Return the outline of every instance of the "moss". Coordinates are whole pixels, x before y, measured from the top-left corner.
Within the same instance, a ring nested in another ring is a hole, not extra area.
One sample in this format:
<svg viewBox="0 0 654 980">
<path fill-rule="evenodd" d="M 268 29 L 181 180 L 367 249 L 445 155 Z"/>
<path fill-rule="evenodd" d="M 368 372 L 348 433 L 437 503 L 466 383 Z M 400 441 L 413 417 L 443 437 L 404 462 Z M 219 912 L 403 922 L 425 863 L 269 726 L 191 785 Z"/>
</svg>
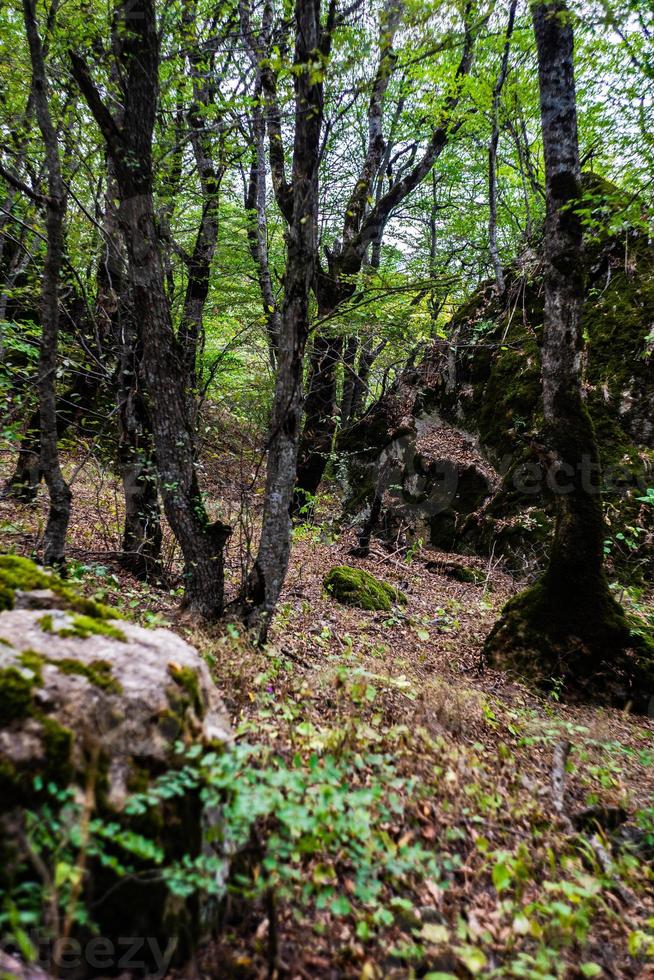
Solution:
<svg viewBox="0 0 654 980">
<path fill-rule="evenodd" d="M 393 603 L 406 602 L 406 597 L 401 591 L 378 579 L 364 570 L 346 566 L 336 566 L 325 576 L 323 583 L 326 591 L 342 604 L 354 606 L 367 610 L 391 611 Z"/>
<path fill-rule="evenodd" d="M 108 660 L 97 659 L 87 663 L 71 658 L 49 658 L 33 650 L 26 650 L 21 653 L 18 658 L 22 666 L 31 671 L 38 683 L 42 683 L 41 671 L 44 665 L 48 664 L 54 667 L 62 673 L 69 675 L 76 674 L 84 677 L 93 685 L 109 692 L 118 694 L 122 692 L 122 685 L 112 674 L 112 665 Z"/>
<path fill-rule="evenodd" d="M 15 555 L 1 555 L 0 560 L 0 581 L 5 588 L 13 591 L 17 590 L 26 591 L 51 588 L 53 579 L 57 576 L 52 576 L 41 569 L 29 559 Z"/>
<path fill-rule="evenodd" d="M 540 379 L 540 341 L 543 318 L 543 264 L 534 250 L 527 251 L 507 271 L 511 303 L 500 302 L 483 284 L 456 313 L 449 328 L 460 344 L 456 354 L 456 386 L 432 385 L 432 406 L 451 422 L 478 436 L 484 454 L 498 467 L 505 480 L 482 520 L 466 526 L 466 545 L 485 551 L 495 548 L 544 558 L 549 522 L 556 509 L 545 480 L 537 472 L 547 465 Z M 610 508 L 612 534 L 645 521 L 634 500 L 637 488 L 649 483 L 646 447 L 652 447 L 654 402 L 651 379 L 654 355 L 649 335 L 654 318 L 654 254 L 646 236 L 636 228 L 624 228 L 625 213 L 615 215 L 624 205 L 619 190 L 593 181 L 585 216 L 592 219 L 586 230 L 585 259 L 588 284 L 583 319 L 586 348 L 583 359 L 585 403 L 591 417 L 601 455 L 604 494 Z M 611 560 L 624 564 L 622 574 L 631 579 L 652 566 L 652 554 L 642 547 L 637 563 L 616 551 Z M 518 516 L 535 505 L 546 510 L 547 522 L 527 521 L 519 532 Z"/>
<path fill-rule="evenodd" d="M 76 674 L 84 677 L 93 685 L 110 693 L 120 694 L 122 690 L 121 684 L 112 674 L 112 667 L 109 662 L 101 659 L 94 660 L 87 664 L 71 658 L 48 661 L 62 673 L 70 675 Z"/>
<path fill-rule="evenodd" d="M 446 574 L 450 577 L 462 583 L 481 584 L 485 581 L 486 577 L 483 571 L 470 566 L 460 565 L 450 565 L 446 570 Z"/>
<path fill-rule="evenodd" d="M 204 713 L 197 672 L 191 668 L 187 667 L 183 667 L 174 663 L 168 663 L 168 671 L 178 687 L 184 691 L 187 697 L 183 698 L 179 706 L 183 710 L 186 705 L 190 705 L 195 712 L 198 718 L 202 718 Z"/>
<path fill-rule="evenodd" d="M 14 591 L 0 581 L 0 611 L 12 609 L 14 604 Z"/>
<path fill-rule="evenodd" d="M 19 769 L 7 758 L 0 759 L 0 814 L 18 806 L 36 806 L 44 791 L 35 789 L 35 777 L 39 777 L 43 785 L 54 784 L 61 787 L 69 785 L 74 777 L 74 768 L 72 758 L 73 732 L 62 725 L 52 718 L 34 711 L 34 715 L 40 726 L 40 736 L 43 748 L 43 759 L 35 758 L 30 765 Z"/>
<path fill-rule="evenodd" d="M 44 771 L 43 775 L 49 780 L 61 785 L 69 783 L 73 777 L 72 755 L 73 737 L 73 731 L 61 725 L 53 718 L 41 715 L 39 719 L 41 726 L 45 756 Z"/>
<path fill-rule="evenodd" d="M 33 689 L 35 685 L 35 678 L 33 674 L 26 676 L 30 672 L 24 672 L 13 665 L 0 670 L 0 726 L 6 725 L 17 719 L 25 717 L 32 713 L 33 705 Z"/>
<path fill-rule="evenodd" d="M 177 714 L 171 710 L 164 709 L 158 713 L 157 726 L 162 735 L 168 740 L 173 741 L 179 737 L 182 731 L 182 724 Z"/>
<path fill-rule="evenodd" d="M 52 633 L 54 632 L 53 619 L 52 614 L 46 614 L 37 620 L 38 625 L 43 632 Z"/>
<path fill-rule="evenodd" d="M 34 698 L 35 689 L 42 684 L 41 670 L 47 659 L 31 649 L 18 655 L 19 666 L 11 666 L 0 670 L 0 726 L 5 727 L 13 722 L 27 720 L 38 722 L 43 749 L 43 761 L 35 759 L 29 767 L 17 769 L 8 758 L 0 758 L 0 812 L 19 804 L 29 804 L 35 797 L 33 782 L 35 776 L 40 775 L 44 783 L 53 782 L 59 785 L 66 785 L 73 777 L 72 756 L 73 733 L 38 707 Z"/>
<path fill-rule="evenodd" d="M 59 593 L 70 604 L 70 608 L 77 612 L 81 615 L 98 620 L 119 619 L 123 618 L 122 614 L 116 609 L 99 602 L 78 595 L 72 590 L 64 586 Z"/>
<path fill-rule="evenodd" d="M 31 649 L 27 649 L 18 655 L 18 660 L 23 667 L 32 672 L 39 684 L 42 682 L 42 669 L 48 659 L 43 655 Z"/>
<path fill-rule="evenodd" d="M 66 607 L 88 617 L 99 620 L 122 618 L 119 612 L 99 602 L 80 596 L 57 575 L 46 571 L 29 559 L 16 555 L 0 555 L 0 611 L 15 608 L 15 591 L 51 590 Z"/>
<path fill-rule="evenodd" d="M 126 641 L 125 633 L 119 628 L 106 621 L 85 615 L 77 614 L 72 617 L 72 625 L 56 630 L 57 635 L 63 637 L 77 637 L 85 639 L 95 635 L 104 636 L 124 642 Z M 43 619 L 50 618 L 50 627 L 52 627 L 52 617 L 43 617 Z"/>
</svg>

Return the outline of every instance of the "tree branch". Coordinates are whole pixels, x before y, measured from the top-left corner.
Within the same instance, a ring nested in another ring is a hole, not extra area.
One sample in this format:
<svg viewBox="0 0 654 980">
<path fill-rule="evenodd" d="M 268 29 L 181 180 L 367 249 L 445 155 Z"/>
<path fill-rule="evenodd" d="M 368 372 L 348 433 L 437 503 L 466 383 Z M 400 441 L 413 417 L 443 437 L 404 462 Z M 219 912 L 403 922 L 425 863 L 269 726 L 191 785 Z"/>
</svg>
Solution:
<svg viewBox="0 0 654 980">
<path fill-rule="evenodd" d="M 112 114 L 103 101 L 92 79 L 85 60 L 73 50 L 69 50 L 72 74 L 87 102 L 97 124 L 108 145 L 114 148 L 122 142 L 122 133 Z"/>
<path fill-rule="evenodd" d="M 0 163 L 0 176 L 11 186 L 16 190 L 24 194 L 37 204 L 47 204 L 51 201 L 48 196 L 35 191 L 32 189 L 19 178 L 11 172 L 7 170 Z"/>
</svg>

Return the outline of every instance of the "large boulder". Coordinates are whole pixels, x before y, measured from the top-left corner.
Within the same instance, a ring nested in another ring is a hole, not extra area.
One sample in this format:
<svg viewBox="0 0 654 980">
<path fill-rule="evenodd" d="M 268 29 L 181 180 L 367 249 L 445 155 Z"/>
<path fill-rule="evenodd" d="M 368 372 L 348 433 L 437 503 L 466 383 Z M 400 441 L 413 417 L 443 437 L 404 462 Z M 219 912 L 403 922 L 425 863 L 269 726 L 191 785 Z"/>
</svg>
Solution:
<svg viewBox="0 0 654 980">
<path fill-rule="evenodd" d="M 540 362 L 542 332 L 544 261 L 537 241 L 526 247 L 506 270 L 507 294 L 500 298 L 493 282 L 483 284 L 456 312 L 448 328 L 448 341 L 438 340 L 426 347 L 419 365 L 411 365 L 358 425 L 343 433 L 341 445 L 349 453 L 350 509 L 355 512 L 370 500 L 381 482 L 389 502 L 381 521 L 403 503 L 403 519 L 428 530 L 425 542 L 486 553 L 519 553 L 537 558 L 545 553 L 552 526 L 553 498 L 547 483 L 548 458 L 543 432 Z M 587 177 L 584 207 L 588 223 L 585 252 L 587 287 L 584 321 L 586 339 L 583 390 L 601 448 L 606 499 L 614 533 L 638 525 L 634 537 L 644 559 L 654 537 L 654 509 L 638 500 L 654 478 L 654 250 L 633 199 L 596 177 Z M 384 467 L 391 446 L 403 441 L 402 464 L 386 478 Z M 420 440 L 430 443 L 430 458 L 439 462 L 430 472 L 421 459 Z M 421 480 L 421 499 L 413 500 L 406 487 L 417 472 Z M 470 465 L 477 471 L 469 494 Z M 485 495 L 482 476 L 488 477 Z"/>
<path fill-rule="evenodd" d="M 204 660 L 193 647 L 167 629 L 146 629 L 120 619 L 114 611 L 78 596 L 65 583 L 22 558 L 4 556 L 0 558 L 0 591 L 5 609 L 0 615 L 0 817 L 3 859 L 0 884 L 9 890 L 24 885 L 31 866 L 25 851 L 23 825 L 25 812 L 39 813 L 43 806 L 50 807 L 59 792 L 68 790 L 88 804 L 90 792 L 93 816 L 151 840 L 168 862 L 201 852 L 207 832 L 207 817 L 194 793 L 164 801 L 139 820 L 124 813 L 130 793 L 146 790 L 157 776 L 183 766 L 183 748 L 197 743 L 221 749 L 230 739 L 229 719 Z M 138 883 L 138 875 L 120 876 L 106 860 L 97 862 L 85 878 L 82 900 L 103 937 L 149 937 L 167 950 L 172 939 L 178 957 L 184 957 L 198 937 L 201 911 L 195 902 L 173 899 L 159 876 L 150 874 L 151 884 Z"/>
</svg>

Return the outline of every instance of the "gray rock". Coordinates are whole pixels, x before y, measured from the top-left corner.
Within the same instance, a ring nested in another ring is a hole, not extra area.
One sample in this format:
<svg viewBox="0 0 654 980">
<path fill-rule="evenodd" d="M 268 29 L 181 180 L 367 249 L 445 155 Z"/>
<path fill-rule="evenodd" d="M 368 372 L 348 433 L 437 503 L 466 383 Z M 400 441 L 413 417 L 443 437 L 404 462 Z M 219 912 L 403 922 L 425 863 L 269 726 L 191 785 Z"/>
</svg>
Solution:
<svg viewBox="0 0 654 980">
<path fill-rule="evenodd" d="M 33 687 L 33 709 L 4 726 L 2 715 L 2 694 L 0 689 L 0 760 L 18 766 L 29 760 L 43 759 L 46 746 L 38 747 L 41 716 L 73 732 L 71 762 L 76 772 L 82 772 L 89 750 L 97 744 L 108 757 L 108 801 L 111 807 L 120 811 L 126 798 L 134 758 L 138 759 L 139 773 L 145 768 L 159 769 L 171 759 L 174 744 L 178 738 L 209 743 L 230 740 L 229 719 L 204 661 L 190 645 L 166 629 L 149 630 L 117 619 L 106 624 L 124 637 L 98 634 L 85 637 L 65 634 L 75 629 L 75 615 L 67 611 L 53 610 L 44 622 L 42 613 L 24 608 L 0 614 L 0 673 L 12 667 Z"/>
<path fill-rule="evenodd" d="M 38 811 L 47 795 L 47 784 L 70 788 L 81 801 L 93 774 L 96 816 L 147 836 L 164 851 L 164 864 L 179 859 L 182 854 L 218 853 L 225 878 L 230 860 L 215 832 L 222 818 L 218 808 L 204 810 L 194 790 L 162 801 L 138 823 L 125 810 L 126 799 L 136 790 L 146 790 L 156 777 L 183 764 L 179 743 L 219 748 L 231 740 L 229 718 L 206 664 L 196 649 L 167 629 L 145 629 L 122 620 L 104 618 L 101 606 L 95 616 L 80 615 L 72 609 L 61 609 L 61 595 L 55 596 L 45 614 L 46 589 L 36 595 L 26 591 L 19 596 L 21 608 L 0 612 L 0 890 L 11 890 L 31 866 L 29 856 L 21 851 L 25 838 L 20 829 L 25 809 Z M 138 882 L 90 859 L 84 892 L 90 915 L 102 937 L 148 937 L 149 949 L 174 949 L 177 961 L 187 958 L 211 915 L 198 901 L 172 898 L 158 873 Z M 84 967 L 75 976 L 95 975 Z"/>
</svg>

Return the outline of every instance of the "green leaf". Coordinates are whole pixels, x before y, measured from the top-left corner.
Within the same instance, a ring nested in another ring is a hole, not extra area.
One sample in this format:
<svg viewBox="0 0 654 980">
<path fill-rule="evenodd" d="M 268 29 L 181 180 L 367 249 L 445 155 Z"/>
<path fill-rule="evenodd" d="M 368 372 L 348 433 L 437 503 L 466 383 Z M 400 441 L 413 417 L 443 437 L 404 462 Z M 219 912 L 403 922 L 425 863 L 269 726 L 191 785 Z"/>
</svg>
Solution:
<svg viewBox="0 0 654 980">
<path fill-rule="evenodd" d="M 343 896 L 337 896 L 331 904 L 331 910 L 335 915 L 344 916 L 348 915 L 351 911 L 351 903 Z"/>
</svg>

